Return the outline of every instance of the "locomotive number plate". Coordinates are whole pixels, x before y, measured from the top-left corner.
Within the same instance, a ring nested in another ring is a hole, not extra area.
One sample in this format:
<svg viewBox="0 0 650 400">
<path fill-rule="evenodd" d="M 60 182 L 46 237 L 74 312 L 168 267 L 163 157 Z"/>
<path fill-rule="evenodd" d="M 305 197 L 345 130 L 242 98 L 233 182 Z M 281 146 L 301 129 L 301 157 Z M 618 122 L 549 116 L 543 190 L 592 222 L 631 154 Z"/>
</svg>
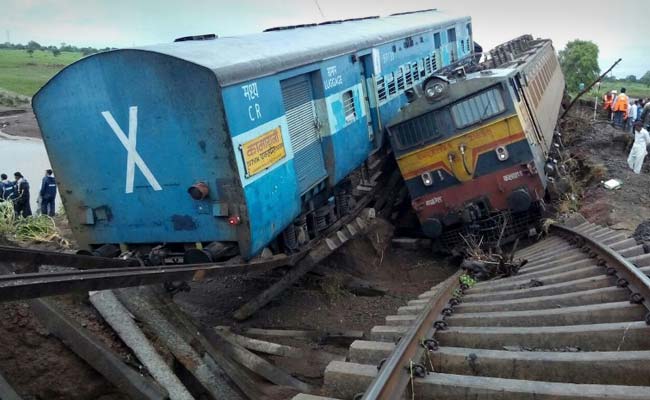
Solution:
<svg viewBox="0 0 650 400">
<path fill-rule="evenodd" d="M 242 144 L 241 147 L 247 177 L 253 176 L 274 164 L 286 156 L 280 125 L 256 138 Z"/>
</svg>

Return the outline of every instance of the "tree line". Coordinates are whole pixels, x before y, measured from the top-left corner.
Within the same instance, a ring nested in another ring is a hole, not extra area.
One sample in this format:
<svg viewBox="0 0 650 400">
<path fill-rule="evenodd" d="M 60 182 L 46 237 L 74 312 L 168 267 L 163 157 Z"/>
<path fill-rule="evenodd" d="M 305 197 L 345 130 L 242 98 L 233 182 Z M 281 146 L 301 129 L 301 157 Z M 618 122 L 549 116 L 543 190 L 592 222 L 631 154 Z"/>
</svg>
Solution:
<svg viewBox="0 0 650 400">
<path fill-rule="evenodd" d="M 35 41 L 30 41 L 26 44 L 5 42 L 0 44 L 0 49 L 24 50 L 31 56 L 36 51 L 50 51 L 55 57 L 60 55 L 63 52 L 79 52 L 85 56 L 96 53 L 106 51 L 113 50 L 116 48 L 107 47 L 103 48 L 85 47 L 79 47 L 67 44 L 63 42 L 58 46 L 51 45 L 47 46 L 42 45 Z"/>
<path fill-rule="evenodd" d="M 624 78 L 619 78 L 615 76 L 608 76 L 602 79 L 603 81 L 610 82 L 627 82 L 640 83 L 644 84 L 650 88 L 650 71 L 647 71 L 644 75 L 639 78 L 635 75 L 629 75 Z"/>
<path fill-rule="evenodd" d="M 573 92 L 577 92 L 581 83 L 587 85 L 594 81 L 600 74 L 600 69 L 598 63 L 598 57 L 599 49 L 597 45 L 591 41 L 579 40 L 575 40 L 568 43 L 565 48 L 559 52 L 559 59 L 568 89 Z M 650 87 L 650 71 L 647 71 L 642 77 L 638 78 L 634 75 L 630 75 L 624 78 L 617 78 L 613 75 L 602 78 L 606 82 L 638 82 Z"/>
</svg>

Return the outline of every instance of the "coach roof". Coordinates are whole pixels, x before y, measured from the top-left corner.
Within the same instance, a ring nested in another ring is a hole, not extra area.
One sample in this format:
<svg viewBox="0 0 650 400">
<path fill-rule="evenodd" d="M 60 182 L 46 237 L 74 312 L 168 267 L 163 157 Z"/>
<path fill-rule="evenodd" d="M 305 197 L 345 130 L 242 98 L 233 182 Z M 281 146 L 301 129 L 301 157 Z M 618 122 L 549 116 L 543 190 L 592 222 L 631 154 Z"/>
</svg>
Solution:
<svg viewBox="0 0 650 400">
<path fill-rule="evenodd" d="M 460 21 L 470 22 L 470 17 L 456 17 L 434 10 L 378 18 L 357 20 L 288 29 L 284 29 L 240 36 L 226 37 L 210 40 L 178 42 L 142 47 L 138 50 L 157 52 L 185 60 L 212 69 L 222 87 L 263 76 L 271 75 L 278 72 L 372 47 L 404 37 L 419 34 L 436 27 L 444 28 Z"/>
</svg>

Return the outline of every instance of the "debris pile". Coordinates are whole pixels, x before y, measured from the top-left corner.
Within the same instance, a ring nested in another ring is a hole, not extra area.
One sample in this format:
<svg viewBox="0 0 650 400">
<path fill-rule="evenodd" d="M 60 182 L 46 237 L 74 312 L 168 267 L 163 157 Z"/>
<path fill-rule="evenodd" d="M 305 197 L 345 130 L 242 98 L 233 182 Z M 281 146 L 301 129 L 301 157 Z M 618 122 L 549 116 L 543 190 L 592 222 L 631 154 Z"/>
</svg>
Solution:
<svg viewBox="0 0 650 400">
<path fill-rule="evenodd" d="M 467 245 L 466 256 L 461 264 L 461 268 L 465 269 L 475 279 L 479 281 L 492 279 L 498 277 L 507 277 L 517 274 L 520 268 L 529 262 L 525 259 L 514 260 L 514 256 L 518 243 L 518 239 L 515 243 L 511 251 L 504 254 L 500 247 L 495 250 L 490 248 L 486 252 L 481 246 L 481 240 L 477 241 L 471 237 L 467 238 L 463 237 Z"/>
</svg>

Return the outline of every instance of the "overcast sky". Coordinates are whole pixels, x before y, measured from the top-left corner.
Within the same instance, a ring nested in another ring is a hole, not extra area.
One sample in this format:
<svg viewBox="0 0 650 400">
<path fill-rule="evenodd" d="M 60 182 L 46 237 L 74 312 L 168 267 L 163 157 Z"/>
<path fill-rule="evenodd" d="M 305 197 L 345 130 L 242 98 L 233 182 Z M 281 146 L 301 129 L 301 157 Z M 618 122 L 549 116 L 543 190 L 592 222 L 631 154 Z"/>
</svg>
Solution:
<svg viewBox="0 0 650 400">
<path fill-rule="evenodd" d="M 438 0 L 210 0 L 171 1 L 166 0 L 0 0 L 0 41 L 23 42 L 35 40 L 42 44 L 59 44 L 63 42 L 79 46 L 110 47 L 128 47 L 168 42 L 177 37 L 195 34 L 210 33 L 226 36 L 258 32 L 269 27 L 375 15 L 386 15 L 396 12 L 433 8 L 472 16 L 474 23 L 475 40 L 486 49 L 524 33 L 551 38 L 557 49 L 563 48 L 568 41 L 575 39 L 593 40 L 600 47 L 600 69 L 605 70 L 620 56 L 624 61 L 612 72 L 619 78 L 633 73 L 638 77 L 650 69 L 650 0 L 626 0 L 622 2 L 595 0 Z"/>
</svg>

